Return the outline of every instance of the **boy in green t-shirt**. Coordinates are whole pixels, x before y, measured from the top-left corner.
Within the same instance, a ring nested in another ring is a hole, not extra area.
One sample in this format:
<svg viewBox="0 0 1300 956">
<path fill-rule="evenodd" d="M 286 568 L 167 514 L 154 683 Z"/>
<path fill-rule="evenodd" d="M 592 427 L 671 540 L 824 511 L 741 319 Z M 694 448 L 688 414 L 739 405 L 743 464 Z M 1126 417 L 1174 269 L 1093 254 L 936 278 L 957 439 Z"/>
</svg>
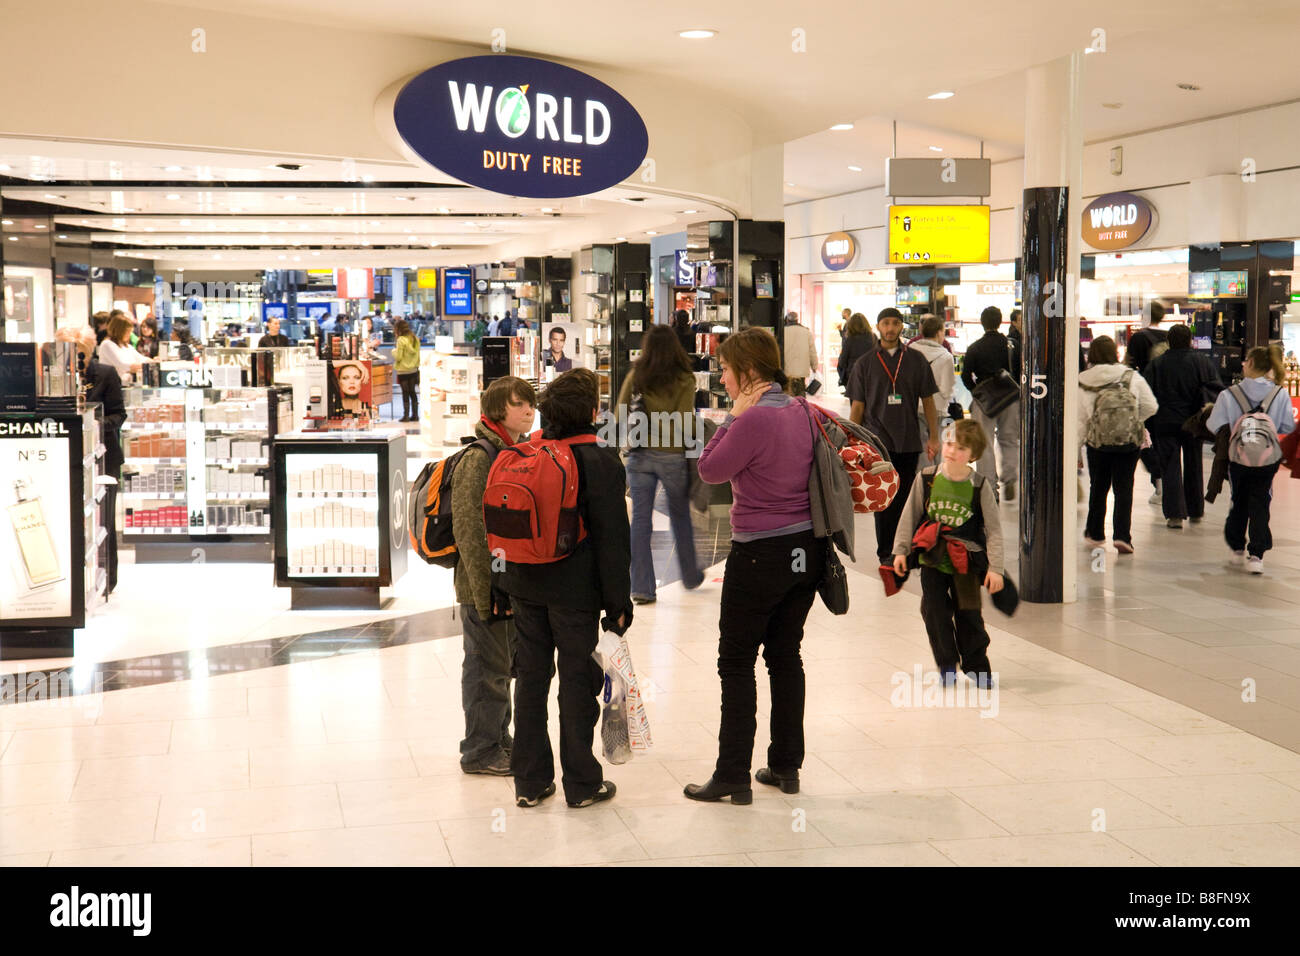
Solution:
<svg viewBox="0 0 1300 956">
<path fill-rule="evenodd" d="M 916 476 L 893 542 L 894 571 L 901 576 L 907 573 L 910 555 L 917 554 L 915 565 L 920 567 L 922 591 L 921 610 L 934 657 L 946 684 L 955 680 L 958 666 L 983 687 L 991 686 L 992 676 L 986 651 L 990 642 L 980 611 L 980 584 L 995 594 L 1003 588 L 1003 549 L 993 485 L 969 466 L 985 449 L 987 441 L 980 424 L 964 418 L 950 426 L 943 436 L 942 465 L 926 467 Z"/>
</svg>

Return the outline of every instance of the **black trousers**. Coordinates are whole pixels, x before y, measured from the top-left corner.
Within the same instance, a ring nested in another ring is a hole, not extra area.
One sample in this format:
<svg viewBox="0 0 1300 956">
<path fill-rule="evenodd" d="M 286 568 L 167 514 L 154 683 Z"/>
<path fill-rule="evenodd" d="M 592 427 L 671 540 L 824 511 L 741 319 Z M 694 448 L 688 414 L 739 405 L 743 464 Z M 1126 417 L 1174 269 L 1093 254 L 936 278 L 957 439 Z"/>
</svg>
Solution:
<svg viewBox="0 0 1300 956">
<path fill-rule="evenodd" d="M 1204 495 L 1202 443 L 1199 438 L 1177 428 L 1150 429 L 1152 444 L 1158 466 L 1157 476 L 1161 478 L 1163 515 L 1167 518 L 1203 517 L 1204 513 Z"/>
<path fill-rule="evenodd" d="M 980 610 L 965 611 L 958 609 L 954 576 L 924 565 L 920 569 L 922 590 L 921 611 L 936 664 L 941 671 L 956 669 L 959 665 L 964 672 L 980 674 L 989 672 L 990 666 L 986 651 L 990 643 Z"/>
<path fill-rule="evenodd" d="M 592 752 L 595 728 L 600 711 L 596 696 L 603 690 L 604 673 L 592 656 L 598 641 L 599 612 L 537 604 L 511 596 L 516 632 L 515 669 L 515 732 L 511 766 L 517 796 L 536 797 L 554 781 L 554 763 L 547 722 L 550 681 L 558 650 L 560 754 L 564 794 L 568 802 L 579 802 L 597 793 L 603 781 L 601 765 Z"/>
<path fill-rule="evenodd" d="M 874 514 L 877 540 L 877 554 L 881 565 L 892 564 L 894 537 L 917 471 L 921 452 L 904 453 L 890 451 L 890 457 L 899 474 L 900 482 L 898 492 L 888 508 Z"/>
<path fill-rule="evenodd" d="M 1262 467 L 1248 467 L 1230 461 L 1231 505 L 1224 526 L 1225 541 L 1233 551 L 1247 550 L 1251 557 L 1261 558 L 1273 545 L 1269 523 L 1273 480 L 1278 470 L 1279 464 Z"/>
<path fill-rule="evenodd" d="M 1110 452 L 1087 447 L 1086 452 L 1090 481 L 1089 503 L 1085 531 L 1087 538 L 1104 541 L 1106 509 L 1109 493 L 1114 490 L 1113 540 L 1131 544 L 1131 523 L 1135 469 L 1140 456 L 1138 451 L 1124 453 Z"/>
<path fill-rule="evenodd" d="M 403 406 L 403 418 L 418 418 L 418 390 L 419 372 L 398 374 L 397 378 L 401 389 Z"/>
<path fill-rule="evenodd" d="M 801 768 L 804 757 L 803 719 L 805 698 L 805 678 L 800 652 L 805 621 L 814 600 L 825 561 L 825 542 L 808 531 L 749 542 L 733 542 L 726 564 L 721 603 L 718 673 L 721 680 L 721 715 L 718 756 L 714 776 L 720 783 L 741 784 L 749 783 L 756 724 L 757 699 L 755 669 L 758 648 L 761 644 L 771 690 L 770 742 L 767 766 L 779 773 L 793 773 Z"/>
</svg>

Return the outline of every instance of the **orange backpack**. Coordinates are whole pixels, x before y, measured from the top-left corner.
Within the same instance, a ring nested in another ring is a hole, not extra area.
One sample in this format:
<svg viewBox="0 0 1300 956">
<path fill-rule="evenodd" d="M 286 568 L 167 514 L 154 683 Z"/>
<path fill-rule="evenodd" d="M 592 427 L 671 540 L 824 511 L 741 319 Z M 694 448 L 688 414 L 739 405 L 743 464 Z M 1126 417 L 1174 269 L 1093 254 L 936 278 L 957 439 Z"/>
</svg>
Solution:
<svg viewBox="0 0 1300 956">
<path fill-rule="evenodd" d="M 426 464 L 414 481 L 409 496 L 409 531 L 411 546 L 425 562 L 447 568 L 454 568 L 458 562 L 458 552 L 453 533 L 451 506 L 452 479 L 455 469 L 465 454 L 476 446 L 484 449 L 492 462 L 499 450 L 490 440 L 479 438 L 442 460 Z"/>
</svg>

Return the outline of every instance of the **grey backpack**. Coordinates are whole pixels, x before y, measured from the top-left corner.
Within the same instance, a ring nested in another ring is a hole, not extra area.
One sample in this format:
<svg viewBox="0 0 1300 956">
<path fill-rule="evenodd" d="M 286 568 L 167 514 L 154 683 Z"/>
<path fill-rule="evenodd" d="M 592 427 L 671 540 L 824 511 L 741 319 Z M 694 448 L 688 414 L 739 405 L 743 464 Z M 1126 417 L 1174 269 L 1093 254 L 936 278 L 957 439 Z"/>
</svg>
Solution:
<svg viewBox="0 0 1300 956">
<path fill-rule="evenodd" d="M 1116 452 L 1131 452 L 1140 449 L 1144 434 L 1144 424 L 1139 416 L 1137 395 L 1129 388 L 1134 372 L 1130 369 L 1126 371 L 1120 379 L 1099 387 L 1080 386 L 1096 394 L 1093 411 L 1087 423 L 1085 442 L 1088 446 L 1098 450 Z"/>
</svg>

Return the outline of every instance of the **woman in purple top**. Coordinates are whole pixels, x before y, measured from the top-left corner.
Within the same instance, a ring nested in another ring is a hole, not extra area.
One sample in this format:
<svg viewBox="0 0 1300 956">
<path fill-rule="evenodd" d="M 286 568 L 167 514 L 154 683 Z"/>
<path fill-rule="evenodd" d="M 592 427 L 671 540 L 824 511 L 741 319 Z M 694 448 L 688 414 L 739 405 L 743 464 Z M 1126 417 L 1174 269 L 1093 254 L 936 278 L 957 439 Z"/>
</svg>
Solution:
<svg viewBox="0 0 1300 956">
<path fill-rule="evenodd" d="M 736 805 L 752 803 L 750 772 L 756 725 L 755 661 L 760 644 L 769 674 L 771 693 L 770 743 L 767 764 L 754 777 L 789 794 L 798 792 L 798 773 L 804 757 L 803 723 L 805 680 L 800 651 L 805 620 L 815 598 L 824 563 L 824 543 L 813 535 L 808 489 L 813 453 L 812 422 L 804 404 L 782 393 L 785 380 L 776 339 L 768 330 L 753 326 L 726 338 L 719 348 L 723 384 L 734 401 L 732 411 L 699 457 L 700 479 L 710 483 L 732 483 L 732 548 L 727 561 L 721 602 L 719 658 L 722 697 L 719 754 L 712 778 L 705 785 L 687 785 L 685 795 L 694 800 L 715 801 L 729 796 Z"/>
</svg>

